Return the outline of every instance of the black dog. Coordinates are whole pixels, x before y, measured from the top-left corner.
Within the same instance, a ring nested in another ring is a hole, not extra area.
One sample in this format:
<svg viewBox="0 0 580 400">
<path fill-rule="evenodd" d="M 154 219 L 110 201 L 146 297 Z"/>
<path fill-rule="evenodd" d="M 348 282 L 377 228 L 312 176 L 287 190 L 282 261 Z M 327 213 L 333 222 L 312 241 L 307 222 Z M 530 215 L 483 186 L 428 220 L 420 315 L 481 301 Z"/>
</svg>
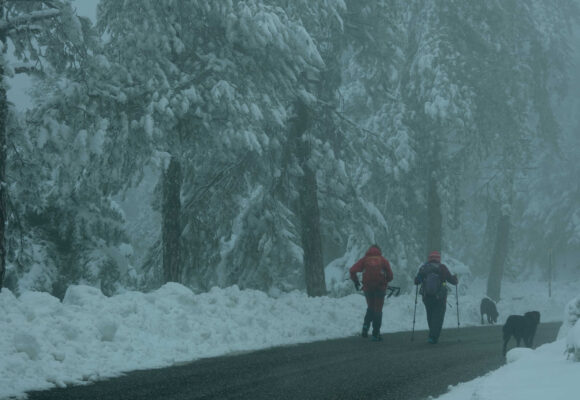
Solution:
<svg viewBox="0 0 580 400">
<path fill-rule="evenodd" d="M 484 320 L 483 315 L 486 314 L 488 323 L 493 324 L 497 322 L 498 314 L 499 316 L 495 303 L 490 299 L 486 297 L 482 299 L 480 304 L 481 324 L 484 324 Z"/>
<path fill-rule="evenodd" d="M 532 321 L 532 327 L 531 332 L 528 338 L 528 341 L 527 346 L 531 348 L 533 346 L 533 342 L 536 332 L 538 324 L 539 326 L 540 320 L 540 312 L 536 311 L 525 312 L 524 317 L 525 317 Z"/>
<path fill-rule="evenodd" d="M 527 312 L 523 315 L 510 315 L 503 327 L 503 338 L 504 342 L 503 347 L 503 354 L 505 357 L 507 344 L 513 334 L 517 342 L 518 348 L 522 339 L 523 339 L 525 346 L 531 348 L 533 344 L 533 340 L 536 332 L 537 327 L 540 321 L 540 313 L 537 311 L 530 311 L 532 312 Z"/>
</svg>

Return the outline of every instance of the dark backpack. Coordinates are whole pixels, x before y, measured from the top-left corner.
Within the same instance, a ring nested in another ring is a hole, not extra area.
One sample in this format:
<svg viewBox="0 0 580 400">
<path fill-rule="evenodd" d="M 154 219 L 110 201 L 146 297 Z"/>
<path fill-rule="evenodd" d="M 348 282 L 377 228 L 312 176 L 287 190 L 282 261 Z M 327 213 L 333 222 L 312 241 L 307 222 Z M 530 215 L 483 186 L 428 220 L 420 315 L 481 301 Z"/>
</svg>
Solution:
<svg viewBox="0 0 580 400">
<path fill-rule="evenodd" d="M 363 281 L 365 282 L 365 286 L 369 289 L 379 289 L 385 281 L 385 271 L 384 273 L 381 257 L 375 256 L 371 256 L 366 258 L 364 266 L 363 277 Z"/>
<path fill-rule="evenodd" d="M 422 266 L 420 272 L 423 279 L 422 291 L 423 295 L 433 297 L 440 297 L 443 291 L 443 280 L 441 279 L 440 272 L 439 263 L 427 263 Z"/>
</svg>

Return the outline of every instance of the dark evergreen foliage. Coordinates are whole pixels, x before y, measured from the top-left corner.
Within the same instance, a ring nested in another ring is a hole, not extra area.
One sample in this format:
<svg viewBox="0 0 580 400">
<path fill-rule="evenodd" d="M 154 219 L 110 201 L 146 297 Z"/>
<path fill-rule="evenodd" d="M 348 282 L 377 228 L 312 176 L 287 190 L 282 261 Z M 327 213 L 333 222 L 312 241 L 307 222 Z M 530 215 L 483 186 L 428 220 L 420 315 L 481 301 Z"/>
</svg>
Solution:
<svg viewBox="0 0 580 400">
<path fill-rule="evenodd" d="M 8 107 L 4 87 L 0 88 L 0 268 L 11 290 L 27 289 L 46 290 L 62 297 L 70 284 L 93 284 L 109 296 L 122 288 L 151 289 L 173 280 L 200 290 L 229 285 L 272 291 L 306 290 L 309 294 L 346 293 L 340 282 L 326 288 L 324 267 L 336 264 L 345 270 L 370 243 L 379 243 L 392 266 L 398 283 L 405 288 L 428 251 L 437 250 L 473 266 L 475 274 L 490 276 L 490 296 L 498 300 L 504 268 L 518 261 L 522 268 L 541 255 L 539 243 L 579 250 L 580 218 L 573 205 L 580 190 L 575 185 L 575 127 L 579 123 L 562 112 L 577 106 L 565 92 L 574 55 L 571 46 L 577 11 L 572 1 L 439 2 L 394 0 L 287 0 L 183 1 L 100 0 L 97 25 L 75 15 L 66 1 L 1 3 L 0 28 L 5 55 L 0 64 L 1 77 L 24 71 L 35 78 L 34 106 L 25 114 Z M 6 59 L 8 37 L 13 46 L 15 62 Z"/>
</svg>

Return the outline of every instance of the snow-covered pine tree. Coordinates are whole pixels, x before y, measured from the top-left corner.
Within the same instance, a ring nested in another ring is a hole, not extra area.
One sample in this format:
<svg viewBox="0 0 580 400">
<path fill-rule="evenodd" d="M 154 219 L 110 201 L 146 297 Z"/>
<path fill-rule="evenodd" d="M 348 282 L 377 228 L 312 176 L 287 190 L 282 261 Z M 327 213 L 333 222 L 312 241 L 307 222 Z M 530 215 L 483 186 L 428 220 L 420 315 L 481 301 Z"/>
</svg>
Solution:
<svg viewBox="0 0 580 400">
<path fill-rule="evenodd" d="M 25 118 L 8 118 L 8 187 L 15 212 L 10 214 L 8 240 L 9 268 L 24 286 L 62 293 L 69 283 L 83 282 L 99 286 L 108 293 L 129 282 L 131 263 L 139 267 L 133 284 L 146 289 L 172 279 L 202 290 L 215 285 L 237 285 L 273 291 L 307 288 L 304 264 L 313 260 L 317 268 L 333 259 L 345 266 L 372 241 L 380 243 L 399 276 L 413 274 L 427 247 L 441 247 L 470 260 L 476 252 L 490 257 L 474 262 L 488 267 L 495 243 L 512 245 L 498 250 L 494 265 L 501 266 L 509 250 L 526 251 L 509 237 L 514 231 L 553 241 L 576 232 L 575 214 L 568 211 L 575 191 L 564 192 L 553 213 L 538 212 L 534 205 L 547 202 L 545 179 L 531 167 L 549 168 L 559 143 L 575 143 L 572 134 L 560 137 L 552 108 L 554 88 L 566 57 L 566 31 L 558 28 L 571 14 L 571 0 L 559 0 L 553 6 L 539 0 L 468 4 L 464 2 L 301 0 L 173 1 L 101 0 L 98 15 L 101 38 L 93 34 L 87 21 L 66 16 L 41 42 L 55 51 L 43 55 L 44 75 L 38 82 L 37 105 Z M 8 2 L 13 16 L 33 10 L 42 2 Z M 40 52 L 16 43 L 16 53 L 34 60 Z M 540 231 L 545 223 L 568 226 L 561 235 Z M 518 195 L 524 182 L 534 189 L 535 203 Z M 308 121 L 303 131 L 295 115 L 300 103 Z M 307 256 L 306 249 L 318 236 L 321 243 Z M 562 162 L 560 180 L 569 179 Z M 478 247 L 483 235 L 489 236 L 482 250 Z"/>
<path fill-rule="evenodd" d="M 36 2 L 18 2 L 8 1 L 2 3 L 2 26 L 4 51 L 8 51 L 7 42 L 11 45 L 12 58 L 17 60 L 3 66 L 11 73 L 26 73 L 38 80 L 38 99 L 46 99 L 43 105 L 23 119 L 11 119 L 20 123 L 9 128 L 8 146 L 1 149 L 8 150 L 8 184 L 11 208 L 8 233 L 10 272 L 13 276 L 14 288 L 46 290 L 62 296 L 67 284 L 82 275 L 82 265 L 86 270 L 89 266 L 77 257 L 80 244 L 88 227 L 80 221 L 88 208 L 80 206 L 83 187 L 94 188 L 82 178 L 90 175 L 90 168 L 86 168 L 86 162 L 92 153 L 99 152 L 100 137 L 89 137 L 86 130 L 78 129 L 59 121 L 56 104 L 44 107 L 53 101 L 53 93 L 60 91 L 74 94 L 79 85 L 67 86 L 73 71 L 82 71 L 84 65 L 83 56 L 88 47 L 95 44 L 95 37 L 90 35 L 90 21 L 75 16 L 68 1 Z M 88 246 L 83 253 L 93 252 L 98 246 Z M 60 104 L 68 110 L 79 103 Z M 102 258 L 103 254 L 97 250 L 95 257 Z M 84 117 L 91 113 L 85 109 Z"/>
<path fill-rule="evenodd" d="M 271 194 L 280 171 L 283 143 L 287 140 L 285 129 L 292 100 L 300 93 L 310 96 L 299 79 L 304 72 L 322 66 L 322 61 L 312 40 L 299 22 L 290 18 L 281 8 L 253 1 L 218 3 L 206 1 L 187 1 L 178 3 L 166 1 L 152 3 L 103 1 L 99 6 L 99 27 L 111 36 L 107 44 L 107 54 L 117 54 L 121 64 L 125 65 L 137 87 L 145 89 L 135 98 L 143 100 L 142 117 L 131 117 L 134 121 L 146 121 L 151 154 L 162 152 L 180 161 L 182 173 L 181 264 L 183 273 L 180 281 L 200 288 L 237 283 L 243 286 L 266 288 L 276 286 L 292 288 L 300 285 L 300 272 L 296 270 L 300 246 L 290 211 Z"/>
<path fill-rule="evenodd" d="M 326 293 L 324 266 L 328 261 L 327 249 L 338 237 L 335 228 L 338 222 L 333 215 L 325 215 L 325 209 L 334 212 L 332 205 L 344 204 L 341 198 L 343 193 L 337 195 L 344 183 L 335 173 L 344 163 L 341 143 L 344 138 L 342 122 L 337 116 L 337 111 L 340 107 L 340 87 L 342 80 L 341 58 L 346 45 L 343 16 L 346 11 L 345 4 L 341 1 L 310 2 L 306 1 L 280 2 L 290 16 L 302 22 L 316 44 L 325 65 L 318 71 L 308 71 L 302 78 L 303 82 L 316 97 L 315 101 L 301 96 L 294 102 L 292 122 L 289 129 L 290 139 L 287 143 L 287 158 L 283 173 L 286 178 L 286 191 L 297 193 L 297 201 L 290 205 L 296 213 L 301 234 L 307 293 L 312 296 Z"/>
<path fill-rule="evenodd" d="M 471 243 L 484 243 L 480 249 L 469 246 L 471 253 L 483 255 L 474 257 L 476 265 L 491 266 L 488 293 L 492 298 L 499 299 L 501 279 L 506 261 L 513 242 L 510 231 L 520 224 L 520 216 L 513 216 L 514 199 L 517 187 L 533 164 L 531 145 L 535 139 L 557 130 L 552 112 L 549 106 L 553 95 L 548 88 L 555 82 L 554 77 L 561 76 L 561 65 L 568 56 L 565 50 L 566 34 L 554 35 L 547 39 L 546 32 L 554 31 L 566 32 L 553 25 L 562 23 L 567 26 L 570 16 L 561 15 L 562 10 L 572 10 L 571 3 L 565 1 L 553 8 L 542 3 L 512 2 L 508 4 L 489 3 L 466 7 L 458 5 L 446 11 L 453 38 L 460 38 L 454 45 L 464 57 L 464 80 L 474 94 L 472 107 L 475 135 L 468 135 L 470 165 L 460 164 L 468 170 L 461 193 L 469 193 L 464 220 L 479 221 L 485 229 L 477 229 L 476 223 L 458 231 L 462 238 L 472 237 Z M 485 231 L 485 241 L 480 240 Z M 545 62 L 552 58 L 552 63 Z"/>
<path fill-rule="evenodd" d="M 466 155 L 464 151 L 473 131 L 473 113 L 474 94 L 464 71 L 472 66 L 467 65 L 462 35 L 455 36 L 453 16 L 460 4 L 424 2 L 418 1 L 409 6 L 410 17 L 407 21 L 408 44 L 405 50 L 406 66 L 402 79 L 402 95 L 406 113 L 405 117 L 416 153 L 417 162 L 413 165 L 407 185 L 414 187 L 419 199 L 416 211 L 417 224 L 415 228 L 419 239 L 422 259 L 432 250 L 449 251 L 449 241 L 444 238 L 453 223 L 458 185 L 461 180 L 460 171 L 456 167 Z"/>
<path fill-rule="evenodd" d="M 340 107 L 336 109 L 341 121 L 342 136 L 335 141 L 334 151 L 339 155 L 340 162 L 334 170 L 345 174 L 331 174 L 328 186 L 322 186 L 327 193 L 334 194 L 322 210 L 328 215 L 326 223 L 330 225 L 328 236 L 335 239 L 338 248 L 343 252 L 336 255 L 359 254 L 372 243 L 379 243 L 395 269 L 401 283 L 405 282 L 404 270 L 409 263 L 414 265 L 418 255 L 414 213 L 409 212 L 417 202 L 414 189 L 402 183 L 408 181 L 411 169 L 416 160 L 409 129 L 405 117 L 405 106 L 402 101 L 401 82 L 406 65 L 404 54 L 407 43 L 406 30 L 407 3 L 397 1 L 377 2 L 371 1 L 346 1 L 344 47 L 340 57 L 342 84 L 340 88 Z M 349 259 L 346 264 L 355 260 Z"/>
<path fill-rule="evenodd" d="M 520 239 L 513 243 L 514 258 L 523 261 L 512 272 L 516 273 L 523 269 L 524 274 L 533 274 L 535 268 L 539 269 L 546 279 L 549 272 L 549 253 L 554 255 L 553 263 L 563 274 L 577 272 L 579 265 L 574 260 L 579 249 L 580 219 L 574 202 L 579 198 L 580 192 L 576 177 L 578 173 L 578 163 L 573 161 L 576 157 L 574 153 L 578 146 L 578 102 L 576 94 L 579 89 L 579 80 L 574 78 L 577 65 L 580 61 L 578 52 L 574 51 L 578 36 L 577 29 L 580 14 L 577 3 L 563 0 L 549 3 L 536 1 L 531 4 L 530 9 L 534 24 L 539 32 L 533 49 L 536 59 L 532 96 L 533 109 L 537 116 L 533 119 L 534 134 L 530 144 L 531 155 L 527 169 L 521 171 L 515 185 L 514 213 L 517 217 L 513 235 Z"/>
</svg>

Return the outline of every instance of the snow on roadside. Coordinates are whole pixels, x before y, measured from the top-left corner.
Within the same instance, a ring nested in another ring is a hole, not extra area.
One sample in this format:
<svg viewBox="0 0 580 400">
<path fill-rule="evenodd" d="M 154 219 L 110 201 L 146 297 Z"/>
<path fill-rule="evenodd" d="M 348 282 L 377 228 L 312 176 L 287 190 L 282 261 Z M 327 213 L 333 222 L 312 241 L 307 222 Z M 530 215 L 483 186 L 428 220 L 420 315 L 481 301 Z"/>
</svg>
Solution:
<svg viewBox="0 0 580 400">
<path fill-rule="evenodd" d="M 580 376 L 580 363 L 568 360 L 564 354 L 565 346 L 565 340 L 561 339 L 555 342 L 543 345 L 534 350 L 529 349 L 515 348 L 507 353 L 508 364 L 500 368 L 474 380 L 452 387 L 449 392 L 437 398 L 437 400 L 501 400 L 505 399 L 514 400 L 568 400 L 578 397 L 577 381 Z"/>
<path fill-rule="evenodd" d="M 70 286 L 62 302 L 46 293 L 26 292 L 17 298 L 6 288 L 0 294 L 0 324 L 3 330 L 0 341 L 0 398 L 23 395 L 25 391 L 45 389 L 72 384 L 80 384 L 118 375 L 124 371 L 161 367 L 202 358 L 287 344 L 309 342 L 358 334 L 366 306 L 364 297 L 359 293 L 339 298 L 325 297 L 310 298 L 299 292 L 286 293 L 274 298 L 256 290 L 241 290 L 235 286 L 222 289 L 216 288 L 198 295 L 180 284 L 170 283 L 151 293 L 129 292 L 107 298 L 97 289 L 85 286 Z M 541 310 L 543 322 L 561 320 L 561 311 L 578 284 L 554 283 L 554 298 L 541 294 L 542 283 L 504 283 L 503 291 L 511 296 L 499 304 L 501 324 L 510 313 L 521 313 L 533 309 Z M 413 291 L 386 300 L 383 321 L 384 332 L 411 330 L 415 295 Z M 460 286 L 461 326 L 479 325 L 479 303 L 486 285 L 475 280 Z M 445 327 L 455 327 L 457 323 L 454 292 L 451 293 Z M 419 299 L 416 330 L 426 329 L 424 309 Z"/>
<path fill-rule="evenodd" d="M 578 396 L 577 381 L 580 376 L 580 364 L 578 356 L 580 352 L 580 295 L 566 305 L 564 315 L 564 321 L 559 333 L 557 341 L 541 346 L 534 350 L 526 348 L 514 348 L 509 351 L 506 356 L 507 365 L 474 380 L 451 387 L 449 392 L 437 398 L 437 400 L 496 400 L 500 399 L 521 400 L 543 400 L 547 398 L 554 400 L 568 400 Z"/>
<path fill-rule="evenodd" d="M 358 330 L 364 298 L 358 294 L 335 300 L 327 297 L 309 298 L 298 292 L 290 293 L 274 299 L 259 291 L 239 290 L 236 286 L 223 289 L 214 288 L 207 293 L 196 294 L 180 284 L 170 283 L 151 293 L 130 292 L 106 298 L 98 289 L 86 286 L 70 286 L 62 302 L 46 293 L 27 292 L 17 298 L 5 288 L 0 294 L 0 326 L 4 327 L 0 340 L 0 398 L 22 394 L 25 390 L 43 389 L 70 384 L 79 384 L 117 375 L 124 371 L 160 367 L 201 358 L 286 344 L 305 342 L 350 335 Z"/>
<path fill-rule="evenodd" d="M 566 338 L 566 350 L 576 361 L 580 361 L 580 295 L 569 302 L 566 307 L 565 317 L 561 328 L 558 335 L 558 338 Z"/>
</svg>

